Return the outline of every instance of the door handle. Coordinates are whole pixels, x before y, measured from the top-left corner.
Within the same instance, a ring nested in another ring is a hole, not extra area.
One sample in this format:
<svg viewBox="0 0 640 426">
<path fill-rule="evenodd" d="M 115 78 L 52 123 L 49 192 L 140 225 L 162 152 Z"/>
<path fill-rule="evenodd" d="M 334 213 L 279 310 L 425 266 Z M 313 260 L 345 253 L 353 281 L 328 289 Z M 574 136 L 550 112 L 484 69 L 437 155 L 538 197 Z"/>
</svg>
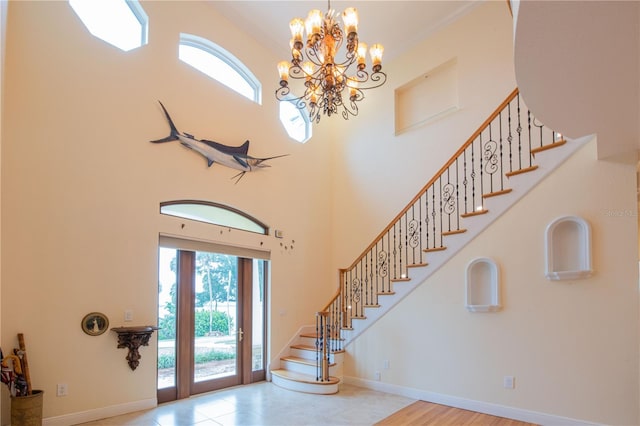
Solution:
<svg viewBox="0 0 640 426">
<path fill-rule="evenodd" d="M 238 338 L 239 342 L 242 342 L 244 333 L 242 329 L 243 328 L 239 328 L 238 333 L 237 331 L 238 335 Z"/>
</svg>

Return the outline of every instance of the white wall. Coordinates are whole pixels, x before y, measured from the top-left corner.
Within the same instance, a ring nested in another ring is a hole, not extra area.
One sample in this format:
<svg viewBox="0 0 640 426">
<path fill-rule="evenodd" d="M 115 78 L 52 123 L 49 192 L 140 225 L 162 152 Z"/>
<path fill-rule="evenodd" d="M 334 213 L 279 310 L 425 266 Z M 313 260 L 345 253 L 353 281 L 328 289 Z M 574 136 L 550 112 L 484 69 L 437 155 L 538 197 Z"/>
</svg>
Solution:
<svg viewBox="0 0 640 426">
<path fill-rule="evenodd" d="M 366 98 L 361 104 L 359 117 L 338 123 L 332 160 L 333 192 L 334 196 L 333 215 L 335 237 L 333 265 L 335 269 L 348 267 L 355 259 L 471 135 L 516 86 L 513 70 L 512 41 L 512 23 L 507 6 L 502 2 L 484 2 L 464 16 L 389 63 L 383 63 L 383 70 L 390 76 L 386 85 L 365 94 Z M 431 123 L 394 137 L 394 90 L 453 58 L 457 59 L 459 110 Z"/>
<path fill-rule="evenodd" d="M 519 4 L 516 17 L 515 38 L 515 65 L 520 89 L 524 100 L 542 121 L 571 137 L 595 133 L 601 136 L 598 148 L 598 158 L 629 160 L 640 148 L 640 3 L 636 1 L 592 1 L 586 2 L 560 1 L 546 2 L 524 1 Z M 609 114 L 605 121 L 602 116 L 615 109 L 617 114 Z"/>
<path fill-rule="evenodd" d="M 373 381 L 375 371 L 382 371 L 382 382 L 406 388 L 603 424 L 638 424 L 638 301 L 637 232 L 634 166 L 597 161 L 595 141 L 583 148 L 404 300 L 347 348 L 345 375 Z M 579 215 L 592 226 L 593 267 L 596 272 L 592 278 L 574 281 L 547 281 L 544 276 L 544 235 L 547 224 L 563 215 Z M 464 278 L 466 264 L 477 257 L 492 257 L 500 267 L 503 310 L 497 313 L 473 314 L 464 309 Z M 504 389 L 502 381 L 506 375 L 515 376 L 515 390 Z M 390 369 L 383 370 L 384 360 L 389 360 Z"/>
<path fill-rule="evenodd" d="M 90 36 L 66 2 L 13 2 L 9 3 L 2 138 L 2 318 L 2 348 L 6 351 L 16 346 L 16 333 L 25 333 L 34 387 L 45 391 L 44 412 L 45 418 L 155 399 L 155 342 L 141 350 L 141 365 L 132 373 L 112 331 L 94 338 L 83 334 L 79 324 L 84 315 L 95 310 L 107 314 L 113 326 L 122 326 L 126 308 L 134 312 L 134 325 L 156 324 L 158 233 L 162 232 L 271 250 L 271 353 L 277 353 L 301 324 L 309 324 L 334 291 L 327 262 L 329 249 L 328 190 L 326 183 L 330 146 L 323 142 L 323 129 L 316 129 L 314 138 L 304 146 L 289 139 L 277 119 L 277 102 L 272 98 L 271 83 L 277 84 L 274 64 L 279 60 L 222 18 L 205 2 L 146 2 L 142 4 L 150 20 L 148 46 L 125 53 Z M 209 38 L 235 54 L 264 83 L 263 106 L 256 105 L 176 59 L 180 31 Z M 175 143 L 149 144 L 170 132 L 157 100 L 164 102 L 180 130 L 233 146 L 251 140 L 250 154 L 258 157 L 291 154 L 271 162 L 273 167 L 246 175 L 237 185 L 230 179 L 237 171 L 218 165 L 207 168 L 205 159 Z M 234 206 L 283 231 L 286 238 L 250 235 L 188 223 L 159 216 L 159 202 L 177 199 L 203 199 Z M 55 397 L 56 383 L 68 383 L 69 396 Z M 4 423 L 8 417 L 7 386 L 2 386 Z"/>
</svg>

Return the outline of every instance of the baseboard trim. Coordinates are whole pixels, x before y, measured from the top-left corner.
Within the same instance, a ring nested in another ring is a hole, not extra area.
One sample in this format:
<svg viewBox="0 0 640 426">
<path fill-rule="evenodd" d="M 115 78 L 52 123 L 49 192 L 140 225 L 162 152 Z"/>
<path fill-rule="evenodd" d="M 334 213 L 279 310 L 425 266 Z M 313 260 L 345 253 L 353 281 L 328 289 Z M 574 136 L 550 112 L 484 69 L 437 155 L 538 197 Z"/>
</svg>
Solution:
<svg viewBox="0 0 640 426">
<path fill-rule="evenodd" d="M 464 398 L 395 385 L 376 381 L 367 380 L 346 375 L 343 379 L 344 383 L 365 388 L 425 401 L 478 412 L 482 413 L 542 425 L 567 426 L 602 426 L 601 424 L 538 412 L 512 407 L 480 401 L 466 399 Z"/>
<path fill-rule="evenodd" d="M 145 410 L 157 407 L 157 398 L 142 400 L 115 405 L 79 412 L 59 416 L 43 418 L 43 426 L 66 426 L 81 423 L 93 421 L 101 419 L 130 413 L 138 411 Z"/>
</svg>

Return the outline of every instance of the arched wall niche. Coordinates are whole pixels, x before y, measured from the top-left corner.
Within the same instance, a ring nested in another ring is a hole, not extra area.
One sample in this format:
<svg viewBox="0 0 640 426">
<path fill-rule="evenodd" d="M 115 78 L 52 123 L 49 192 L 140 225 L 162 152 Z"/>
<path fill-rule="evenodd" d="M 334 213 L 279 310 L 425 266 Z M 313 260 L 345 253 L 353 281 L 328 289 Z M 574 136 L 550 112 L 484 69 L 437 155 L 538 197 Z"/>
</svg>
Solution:
<svg viewBox="0 0 640 426">
<path fill-rule="evenodd" d="M 501 308 L 500 301 L 499 272 L 498 267 L 495 261 L 489 258 L 484 257 L 472 260 L 467 266 L 466 271 L 465 308 L 471 312 L 493 312 L 497 311 Z"/>
<path fill-rule="evenodd" d="M 576 216 L 564 216 L 556 219 L 547 226 L 545 236 L 545 246 L 546 250 L 545 257 L 545 277 L 550 280 L 571 280 L 589 278 L 593 273 L 591 259 L 591 234 L 590 225 L 583 218 Z"/>
</svg>

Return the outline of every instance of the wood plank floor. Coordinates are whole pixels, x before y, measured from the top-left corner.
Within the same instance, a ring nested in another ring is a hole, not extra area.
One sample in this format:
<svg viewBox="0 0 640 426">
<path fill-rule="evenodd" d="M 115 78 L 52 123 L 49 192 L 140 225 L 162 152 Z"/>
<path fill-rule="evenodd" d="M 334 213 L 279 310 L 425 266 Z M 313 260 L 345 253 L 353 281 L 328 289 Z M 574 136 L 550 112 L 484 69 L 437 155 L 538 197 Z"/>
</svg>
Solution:
<svg viewBox="0 0 640 426">
<path fill-rule="evenodd" d="M 432 403 L 423 401 L 418 401 L 401 410 L 375 424 L 376 426 L 421 425 L 451 425 L 459 426 L 466 425 L 483 426 L 487 425 L 496 426 L 534 426 L 534 424 L 489 415 Z"/>
</svg>

